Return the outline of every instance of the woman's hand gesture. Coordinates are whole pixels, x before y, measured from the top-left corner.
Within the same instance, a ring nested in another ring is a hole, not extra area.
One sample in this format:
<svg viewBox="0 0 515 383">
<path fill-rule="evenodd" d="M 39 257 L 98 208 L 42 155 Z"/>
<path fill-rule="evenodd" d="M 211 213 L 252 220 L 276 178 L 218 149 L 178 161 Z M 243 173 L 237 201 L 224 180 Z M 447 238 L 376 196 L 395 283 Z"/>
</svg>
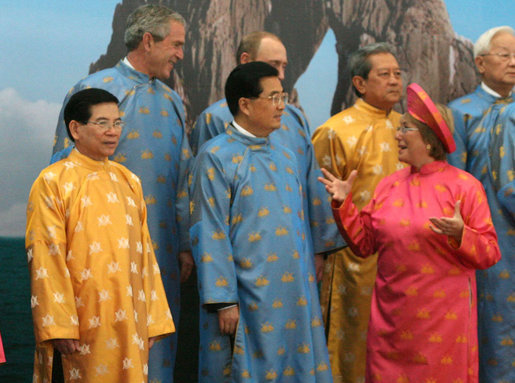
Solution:
<svg viewBox="0 0 515 383">
<path fill-rule="evenodd" d="M 341 180 L 333 175 L 326 169 L 322 168 L 321 170 L 325 178 L 319 177 L 318 176 L 318 180 L 325 185 L 327 192 L 331 194 L 333 200 L 339 202 L 343 202 L 351 190 L 352 185 L 357 175 L 357 171 L 353 170 L 346 181 Z"/>
</svg>

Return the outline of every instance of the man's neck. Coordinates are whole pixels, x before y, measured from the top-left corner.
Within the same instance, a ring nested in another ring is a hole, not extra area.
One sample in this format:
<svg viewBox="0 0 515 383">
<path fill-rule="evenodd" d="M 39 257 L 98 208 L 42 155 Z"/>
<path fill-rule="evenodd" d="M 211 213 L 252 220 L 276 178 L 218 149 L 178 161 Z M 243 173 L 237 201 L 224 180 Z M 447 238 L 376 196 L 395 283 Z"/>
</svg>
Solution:
<svg viewBox="0 0 515 383">
<path fill-rule="evenodd" d="M 136 51 L 132 51 L 127 54 L 126 58 L 134 70 L 145 74 L 150 77 L 152 77 L 149 73 L 149 72 L 145 63 L 143 55 Z"/>
<path fill-rule="evenodd" d="M 380 105 L 375 105 L 372 103 L 368 101 L 363 98 L 362 99 L 363 101 L 369 105 L 377 109 L 384 111 L 387 115 L 392 111 L 393 107 L 393 105 L 389 106 L 383 106 L 385 105 L 379 106 Z"/>
<path fill-rule="evenodd" d="M 482 89 L 489 94 L 497 98 L 504 98 L 509 96 L 513 93 L 512 92 L 513 87 L 509 88 L 501 88 L 493 86 L 491 85 L 493 84 L 488 84 L 484 81 L 482 81 L 481 84 Z"/>
<path fill-rule="evenodd" d="M 255 135 L 248 130 L 241 126 L 235 119 L 232 123 L 235 129 L 241 133 L 247 136 L 252 137 L 256 137 L 256 135 Z"/>
</svg>

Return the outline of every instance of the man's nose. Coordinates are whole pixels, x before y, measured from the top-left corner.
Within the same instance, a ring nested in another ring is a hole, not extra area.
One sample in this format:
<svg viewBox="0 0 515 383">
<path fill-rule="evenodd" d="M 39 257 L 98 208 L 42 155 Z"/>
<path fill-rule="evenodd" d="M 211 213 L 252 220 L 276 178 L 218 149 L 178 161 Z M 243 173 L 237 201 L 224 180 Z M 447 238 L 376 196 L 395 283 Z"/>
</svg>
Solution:
<svg viewBox="0 0 515 383">
<path fill-rule="evenodd" d="M 179 47 L 177 50 L 177 51 L 176 55 L 179 60 L 182 60 L 184 58 L 184 54 L 183 47 Z"/>
</svg>

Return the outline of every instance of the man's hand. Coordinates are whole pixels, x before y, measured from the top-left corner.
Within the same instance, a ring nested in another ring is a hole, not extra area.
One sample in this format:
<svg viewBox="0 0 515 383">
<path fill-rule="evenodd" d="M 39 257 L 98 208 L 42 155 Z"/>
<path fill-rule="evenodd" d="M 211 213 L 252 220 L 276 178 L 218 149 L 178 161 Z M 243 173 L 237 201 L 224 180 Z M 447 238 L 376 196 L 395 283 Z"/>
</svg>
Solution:
<svg viewBox="0 0 515 383">
<path fill-rule="evenodd" d="M 317 283 L 321 281 L 323 276 L 324 266 L 325 262 L 324 257 L 322 254 L 315 254 L 315 267 Z"/>
<path fill-rule="evenodd" d="M 149 351 L 153 346 L 155 342 L 156 342 L 159 337 L 160 336 L 155 336 L 157 337 L 150 337 L 148 340 L 148 345 Z"/>
<path fill-rule="evenodd" d="M 461 240 L 463 232 L 464 224 L 460 211 L 461 202 L 460 200 L 456 202 L 454 216 L 449 218 L 450 217 L 445 217 L 437 218 L 433 217 L 429 218 L 430 222 L 435 226 L 429 226 L 433 231 L 440 234 L 446 235 L 453 238 L 457 241 L 458 245 L 461 245 Z"/>
<path fill-rule="evenodd" d="M 57 349 L 61 354 L 66 355 L 71 354 L 79 350 L 79 340 L 75 339 L 55 339 L 51 340 L 53 347 Z"/>
<path fill-rule="evenodd" d="M 180 282 L 182 283 L 188 280 L 189 277 L 194 267 L 194 260 L 192 256 L 191 251 L 183 251 L 179 253 L 180 275 Z"/>
<path fill-rule="evenodd" d="M 239 319 L 239 306 L 235 306 L 226 309 L 222 309 L 217 312 L 218 316 L 219 324 L 220 331 L 222 335 L 234 335 L 236 331 L 237 326 Z"/>
</svg>

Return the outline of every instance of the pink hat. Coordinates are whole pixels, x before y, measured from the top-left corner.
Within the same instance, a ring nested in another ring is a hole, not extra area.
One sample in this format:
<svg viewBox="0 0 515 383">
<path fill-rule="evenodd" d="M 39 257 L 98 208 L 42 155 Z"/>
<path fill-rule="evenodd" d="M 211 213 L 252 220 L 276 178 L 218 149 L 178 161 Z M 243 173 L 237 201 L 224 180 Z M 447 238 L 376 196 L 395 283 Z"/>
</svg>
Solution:
<svg viewBox="0 0 515 383">
<path fill-rule="evenodd" d="M 449 153 L 455 152 L 456 146 L 452 134 L 447 124 L 433 102 L 425 91 L 416 83 L 412 83 L 407 88 L 407 101 L 408 113 L 416 119 L 430 127 L 433 130 L 444 146 L 445 150 Z"/>
</svg>

